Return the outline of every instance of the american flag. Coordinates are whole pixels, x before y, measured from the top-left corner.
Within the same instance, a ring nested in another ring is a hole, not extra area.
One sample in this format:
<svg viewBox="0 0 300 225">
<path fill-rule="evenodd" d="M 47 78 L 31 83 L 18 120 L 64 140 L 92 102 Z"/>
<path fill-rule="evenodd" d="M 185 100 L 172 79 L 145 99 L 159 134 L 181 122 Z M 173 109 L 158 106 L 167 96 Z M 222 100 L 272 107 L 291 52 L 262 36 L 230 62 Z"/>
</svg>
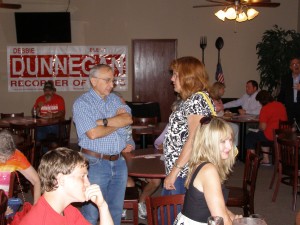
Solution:
<svg viewBox="0 0 300 225">
<path fill-rule="evenodd" d="M 217 67 L 215 78 L 218 82 L 225 83 L 224 76 L 222 69 L 221 63 L 219 63 L 218 62 Z"/>
</svg>

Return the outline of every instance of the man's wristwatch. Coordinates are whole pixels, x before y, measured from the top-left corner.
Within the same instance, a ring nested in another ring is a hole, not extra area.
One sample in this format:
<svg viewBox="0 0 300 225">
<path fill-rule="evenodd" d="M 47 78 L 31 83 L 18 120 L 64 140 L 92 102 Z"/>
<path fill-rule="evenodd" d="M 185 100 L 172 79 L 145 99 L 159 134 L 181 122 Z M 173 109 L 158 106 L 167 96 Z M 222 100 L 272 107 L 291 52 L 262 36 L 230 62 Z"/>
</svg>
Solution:
<svg viewBox="0 0 300 225">
<path fill-rule="evenodd" d="M 108 123 L 108 121 L 105 117 L 103 120 L 103 123 L 104 127 L 107 127 Z"/>
</svg>

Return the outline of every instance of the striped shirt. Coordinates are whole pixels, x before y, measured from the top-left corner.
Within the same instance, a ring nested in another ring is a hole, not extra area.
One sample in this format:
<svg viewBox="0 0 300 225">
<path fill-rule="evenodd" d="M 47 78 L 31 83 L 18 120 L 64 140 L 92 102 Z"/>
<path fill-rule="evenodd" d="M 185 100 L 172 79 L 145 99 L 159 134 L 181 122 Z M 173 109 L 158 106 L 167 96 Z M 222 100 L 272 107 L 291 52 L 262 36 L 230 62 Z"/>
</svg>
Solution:
<svg viewBox="0 0 300 225">
<path fill-rule="evenodd" d="M 99 153 L 110 155 L 118 154 L 124 149 L 126 145 L 126 141 L 128 133 L 126 127 L 120 128 L 108 135 L 104 137 L 99 138 L 92 140 L 87 137 L 86 132 L 98 126 L 97 125 L 96 121 L 100 119 L 109 118 L 116 116 L 117 110 L 124 107 L 128 113 L 132 113 L 129 107 L 121 102 L 119 97 L 112 93 L 107 96 L 105 100 L 100 97 L 92 88 L 89 91 L 82 95 L 74 102 L 73 109 L 73 117 L 76 128 L 79 141 L 79 147 L 87 149 Z"/>
</svg>

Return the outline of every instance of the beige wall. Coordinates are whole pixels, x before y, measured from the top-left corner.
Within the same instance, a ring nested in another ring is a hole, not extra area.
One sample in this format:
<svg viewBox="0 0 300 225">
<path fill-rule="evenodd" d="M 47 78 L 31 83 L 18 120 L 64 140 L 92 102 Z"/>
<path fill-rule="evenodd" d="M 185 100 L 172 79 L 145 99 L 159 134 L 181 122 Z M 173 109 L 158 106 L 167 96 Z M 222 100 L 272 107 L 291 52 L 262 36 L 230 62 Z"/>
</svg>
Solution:
<svg viewBox="0 0 300 225">
<path fill-rule="evenodd" d="M 238 97 L 244 93 L 245 81 L 252 79 L 259 80 L 259 75 L 256 69 L 257 65 L 256 45 L 261 39 L 263 32 L 276 24 L 285 29 L 298 29 L 298 18 L 299 0 L 272 0 L 276 2 L 280 2 L 281 6 L 277 8 L 258 8 L 260 15 L 252 21 L 241 23 L 237 23 L 230 21 L 222 22 L 213 15 L 221 7 L 193 9 L 192 5 L 207 3 L 203 0 L 127 0 L 115 0 L 111 1 L 95 0 L 72 0 L 69 8 L 72 20 L 72 45 L 127 45 L 129 50 L 129 90 L 123 94 L 127 100 L 131 100 L 132 96 L 131 88 L 132 70 L 131 40 L 144 38 L 151 39 L 174 38 L 178 39 L 178 57 L 189 55 L 201 58 L 201 50 L 199 46 L 199 36 L 207 35 L 208 45 L 205 51 L 205 60 L 207 69 L 210 75 L 211 81 L 214 81 L 214 76 L 217 60 L 217 51 L 214 44 L 217 37 L 222 36 L 225 44 L 221 52 L 222 63 L 227 88 L 225 97 Z M 12 112 L 23 111 L 28 115 L 35 99 L 42 92 L 30 93 L 8 93 L 7 88 L 7 77 L 6 46 L 11 45 L 16 45 L 16 40 L 14 20 L 14 10 L 0 9 L 0 60 L 0 103 L 1 107 L 0 112 Z M 20 11 L 66 11 L 68 0 L 19 0 L 23 7 Z M 60 92 L 66 101 L 67 116 L 71 115 L 71 109 L 73 101 L 82 93 L 76 92 Z M 48 4 L 54 1 L 58 4 Z"/>
</svg>

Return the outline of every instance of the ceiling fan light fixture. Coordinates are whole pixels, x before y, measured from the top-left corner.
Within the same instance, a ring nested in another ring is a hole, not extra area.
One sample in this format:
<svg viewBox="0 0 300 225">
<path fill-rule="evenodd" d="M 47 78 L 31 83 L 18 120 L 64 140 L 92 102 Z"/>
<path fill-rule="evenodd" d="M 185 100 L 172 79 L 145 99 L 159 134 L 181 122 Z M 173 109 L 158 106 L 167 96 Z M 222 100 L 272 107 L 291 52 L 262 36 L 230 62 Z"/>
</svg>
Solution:
<svg viewBox="0 0 300 225">
<path fill-rule="evenodd" d="M 233 7 L 229 7 L 231 8 L 228 8 L 225 14 L 227 19 L 232 20 L 236 19 L 237 15 L 236 11 Z"/>
<path fill-rule="evenodd" d="M 251 20 L 255 18 L 259 13 L 258 11 L 252 8 L 251 8 L 247 10 L 247 14 L 248 20 Z"/>
<path fill-rule="evenodd" d="M 223 10 L 219 10 L 219 11 L 215 13 L 215 16 L 219 17 L 217 18 L 223 21 L 225 21 L 226 14 Z"/>
<path fill-rule="evenodd" d="M 238 22 L 243 22 L 247 20 L 248 19 L 246 13 L 244 12 L 242 12 L 238 14 L 236 20 Z"/>
</svg>

